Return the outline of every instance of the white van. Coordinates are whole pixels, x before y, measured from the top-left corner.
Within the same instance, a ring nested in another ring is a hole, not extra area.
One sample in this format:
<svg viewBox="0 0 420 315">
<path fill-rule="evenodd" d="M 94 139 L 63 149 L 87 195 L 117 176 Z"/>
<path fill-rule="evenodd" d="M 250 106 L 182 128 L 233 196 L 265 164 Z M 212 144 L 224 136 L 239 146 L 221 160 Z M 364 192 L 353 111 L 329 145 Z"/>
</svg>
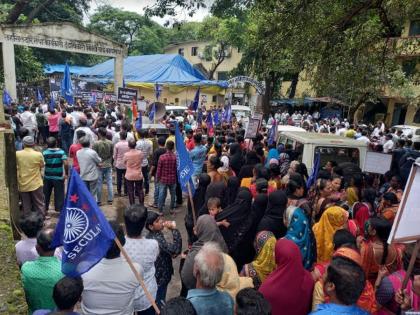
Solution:
<svg viewBox="0 0 420 315">
<path fill-rule="evenodd" d="M 231 106 L 232 110 L 232 113 L 234 113 L 236 118 L 238 119 L 242 117 L 243 118 L 250 117 L 251 115 L 251 110 L 249 106 L 239 105 L 233 105 Z"/>
<path fill-rule="evenodd" d="M 189 109 L 185 106 L 175 105 L 166 105 L 165 108 L 166 112 L 170 114 L 174 114 L 177 120 L 177 121 L 182 122 L 184 119 L 184 113 Z"/>
<path fill-rule="evenodd" d="M 315 155 L 315 153 L 320 152 L 321 154 L 321 167 L 331 160 L 335 161 L 339 164 L 345 162 L 351 162 L 359 166 L 363 171 L 365 157 L 368 150 L 366 143 L 352 139 L 328 134 L 323 134 L 307 132 L 286 132 L 279 134 L 277 143 L 290 144 L 295 151 L 299 153 L 298 160 L 306 165 L 309 174 L 311 173 L 313 166 Z"/>
</svg>

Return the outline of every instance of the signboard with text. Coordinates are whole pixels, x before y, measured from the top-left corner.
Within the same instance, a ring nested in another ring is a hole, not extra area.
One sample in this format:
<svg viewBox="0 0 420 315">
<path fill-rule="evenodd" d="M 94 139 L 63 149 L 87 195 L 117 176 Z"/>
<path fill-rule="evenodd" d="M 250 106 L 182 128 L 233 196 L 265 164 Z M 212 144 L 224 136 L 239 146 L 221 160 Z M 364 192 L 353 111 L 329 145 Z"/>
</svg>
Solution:
<svg viewBox="0 0 420 315">
<path fill-rule="evenodd" d="M 128 105 L 132 103 L 132 102 L 134 98 L 137 102 L 137 89 L 125 88 L 118 88 L 118 102 L 122 104 L 126 104 Z"/>
</svg>

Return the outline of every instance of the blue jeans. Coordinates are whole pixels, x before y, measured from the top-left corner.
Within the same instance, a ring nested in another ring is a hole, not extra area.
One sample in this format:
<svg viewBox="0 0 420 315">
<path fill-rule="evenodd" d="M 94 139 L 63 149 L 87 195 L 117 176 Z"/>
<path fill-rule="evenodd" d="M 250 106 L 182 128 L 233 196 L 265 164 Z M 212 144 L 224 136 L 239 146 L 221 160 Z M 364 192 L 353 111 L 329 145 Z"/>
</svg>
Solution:
<svg viewBox="0 0 420 315">
<path fill-rule="evenodd" d="M 155 177 L 154 193 L 154 199 L 153 203 L 157 206 L 159 202 L 159 198 L 160 186 Z"/>
<path fill-rule="evenodd" d="M 160 212 L 163 212 L 164 207 L 168 189 L 169 187 L 170 195 L 171 195 L 170 208 L 171 210 L 175 208 L 176 206 L 176 184 L 168 184 L 158 183 L 159 187 L 159 194 L 158 207 Z"/>
<path fill-rule="evenodd" d="M 156 295 L 156 303 L 160 309 L 163 303 L 166 299 L 167 288 L 168 284 L 164 284 L 159 286 L 158 287 Z"/>
<path fill-rule="evenodd" d="M 104 179 L 105 179 L 107 187 L 108 195 L 108 201 L 112 201 L 113 199 L 113 189 L 112 174 L 112 170 L 111 166 L 106 168 L 100 168 L 99 171 L 98 183 L 97 194 L 97 198 L 98 202 L 101 202 L 102 190 L 102 184 Z"/>
</svg>

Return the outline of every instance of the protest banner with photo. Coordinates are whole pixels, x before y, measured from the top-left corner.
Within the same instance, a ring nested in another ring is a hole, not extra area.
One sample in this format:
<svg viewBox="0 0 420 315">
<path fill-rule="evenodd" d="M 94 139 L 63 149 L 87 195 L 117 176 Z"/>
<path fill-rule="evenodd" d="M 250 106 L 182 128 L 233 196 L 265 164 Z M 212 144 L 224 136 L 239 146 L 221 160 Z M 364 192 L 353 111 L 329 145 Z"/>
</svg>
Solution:
<svg viewBox="0 0 420 315">
<path fill-rule="evenodd" d="M 260 121 L 259 119 L 251 118 L 250 117 L 249 121 L 245 134 L 245 138 L 249 138 L 251 139 L 256 137 L 259 127 Z"/>
<path fill-rule="evenodd" d="M 131 105 L 131 104 L 134 98 L 137 102 L 137 93 L 138 93 L 137 89 L 125 88 L 120 88 L 122 87 L 118 88 L 118 102 L 122 104 Z"/>
</svg>

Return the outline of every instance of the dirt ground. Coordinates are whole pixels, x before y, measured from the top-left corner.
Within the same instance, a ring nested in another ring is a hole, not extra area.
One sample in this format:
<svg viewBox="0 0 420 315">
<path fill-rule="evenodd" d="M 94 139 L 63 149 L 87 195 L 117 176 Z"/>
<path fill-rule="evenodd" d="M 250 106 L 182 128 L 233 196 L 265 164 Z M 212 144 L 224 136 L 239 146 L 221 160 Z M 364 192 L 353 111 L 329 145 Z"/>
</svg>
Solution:
<svg viewBox="0 0 420 315">
<path fill-rule="evenodd" d="M 119 222 L 123 223 L 123 211 L 128 204 L 128 197 L 115 197 L 116 190 L 116 186 L 114 182 L 114 200 L 112 205 L 107 205 L 107 190 L 106 185 L 103 185 L 102 202 L 101 208 L 105 215 L 110 220 L 115 219 Z M 184 204 L 176 210 L 180 211 L 175 216 L 169 215 L 165 215 L 165 220 L 174 220 L 182 236 L 183 246 L 184 251 L 187 247 L 187 235 L 184 223 L 184 218 L 186 210 L 186 198 L 184 198 Z M 168 287 L 167 296 L 167 301 L 173 297 L 179 296 L 181 289 L 181 282 L 179 272 L 178 273 L 179 268 L 180 256 L 178 256 L 173 262 L 175 272 Z M 53 209 L 53 201 L 52 199 L 48 215 L 52 217 L 47 223 L 47 225 L 56 223 L 58 219 L 58 214 Z M 153 200 L 154 185 L 152 180 L 150 184 L 150 192 L 148 196 L 145 196 L 145 205 L 147 208 L 151 200 Z M 170 242 L 171 240 L 171 233 L 165 233 L 165 235 Z M 168 191 L 166 205 L 168 205 L 170 196 Z M 157 209 L 150 208 L 152 210 L 156 211 Z M 147 233 L 146 229 L 143 231 Z"/>
</svg>

